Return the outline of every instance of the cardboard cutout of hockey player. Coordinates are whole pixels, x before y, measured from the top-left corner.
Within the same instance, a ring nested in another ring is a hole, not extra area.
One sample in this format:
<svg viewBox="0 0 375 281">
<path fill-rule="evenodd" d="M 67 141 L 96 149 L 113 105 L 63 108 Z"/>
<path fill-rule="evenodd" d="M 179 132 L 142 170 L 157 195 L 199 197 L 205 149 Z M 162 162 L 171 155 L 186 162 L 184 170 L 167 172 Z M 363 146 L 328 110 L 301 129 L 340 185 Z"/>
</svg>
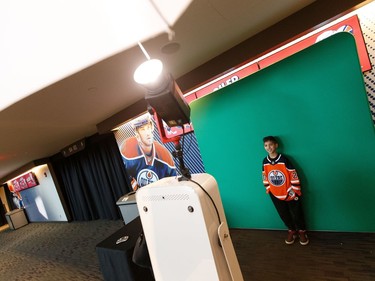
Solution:
<svg viewBox="0 0 375 281">
<path fill-rule="evenodd" d="M 132 121 L 132 127 L 134 130 L 135 136 L 129 138 L 124 141 L 120 149 L 127 172 L 132 185 L 133 190 L 134 190 L 165 177 L 176 176 L 176 167 L 171 154 L 162 144 L 154 140 L 154 125 L 151 119 L 148 115 L 145 115 Z"/>
</svg>

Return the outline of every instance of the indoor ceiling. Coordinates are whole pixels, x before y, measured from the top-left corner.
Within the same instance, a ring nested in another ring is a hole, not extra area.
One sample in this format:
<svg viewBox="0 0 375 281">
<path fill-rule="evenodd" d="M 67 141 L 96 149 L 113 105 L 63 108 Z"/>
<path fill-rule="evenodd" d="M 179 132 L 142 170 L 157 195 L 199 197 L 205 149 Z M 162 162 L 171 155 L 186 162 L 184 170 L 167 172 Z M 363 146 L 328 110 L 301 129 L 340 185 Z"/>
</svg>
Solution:
<svg viewBox="0 0 375 281">
<path fill-rule="evenodd" d="M 139 47 L 135 46 L 106 59 L 47 87 L 19 101 L 0 112 L 0 126 L 1 130 L 0 147 L 0 179 L 31 161 L 55 155 L 63 148 L 82 138 L 90 136 L 97 132 L 97 124 L 142 99 L 145 91 L 133 81 L 133 73 L 136 67 L 146 59 Z M 152 58 L 158 58 L 162 60 L 166 69 L 173 77 L 178 78 L 192 71 L 201 65 L 250 37 L 271 26 L 313 2 L 312 0 L 194 0 L 172 28 L 176 34 L 170 42 L 166 33 L 142 43 Z"/>
</svg>

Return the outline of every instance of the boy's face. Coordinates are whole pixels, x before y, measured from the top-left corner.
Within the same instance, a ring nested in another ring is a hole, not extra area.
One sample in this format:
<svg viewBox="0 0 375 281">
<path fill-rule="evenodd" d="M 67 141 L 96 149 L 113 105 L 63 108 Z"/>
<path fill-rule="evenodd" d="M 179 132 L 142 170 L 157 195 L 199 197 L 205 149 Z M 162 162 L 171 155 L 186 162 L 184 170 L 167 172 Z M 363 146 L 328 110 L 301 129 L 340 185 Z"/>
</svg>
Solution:
<svg viewBox="0 0 375 281">
<path fill-rule="evenodd" d="M 277 150 L 278 146 L 278 144 L 274 142 L 270 141 L 266 141 L 264 144 L 264 147 L 266 151 L 267 151 L 269 155 L 275 154 Z"/>
</svg>

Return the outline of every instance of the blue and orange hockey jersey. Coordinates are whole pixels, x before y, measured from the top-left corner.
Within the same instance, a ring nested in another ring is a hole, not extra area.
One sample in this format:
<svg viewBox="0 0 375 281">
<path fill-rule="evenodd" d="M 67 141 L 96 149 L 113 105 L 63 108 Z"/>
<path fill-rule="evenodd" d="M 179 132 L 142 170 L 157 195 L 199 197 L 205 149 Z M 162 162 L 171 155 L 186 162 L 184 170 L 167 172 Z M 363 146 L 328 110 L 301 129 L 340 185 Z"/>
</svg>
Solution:
<svg viewBox="0 0 375 281">
<path fill-rule="evenodd" d="M 263 161 L 263 167 L 262 171 L 263 181 L 267 193 L 271 192 L 278 199 L 287 201 L 294 200 L 298 199 L 298 196 L 301 196 L 301 192 L 300 181 L 298 177 L 297 173 L 295 169 L 289 160 L 283 155 L 279 154 L 276 158 L 272 159 L 268 155 Z"/>
<path fill-rule="evenodd" d="M 126 140 L 121 147 L 121 152 L 128 175 L 134 189 L 144 186 L 165 177 L 177 175 L 175 165 L 172 157 L 169 151 L 159 143 L 155 141 L 153 143 L 152 155 L 148 156 L 144 154 L 138 144 L 138 141 L 134 136 Z"/>
</svg>

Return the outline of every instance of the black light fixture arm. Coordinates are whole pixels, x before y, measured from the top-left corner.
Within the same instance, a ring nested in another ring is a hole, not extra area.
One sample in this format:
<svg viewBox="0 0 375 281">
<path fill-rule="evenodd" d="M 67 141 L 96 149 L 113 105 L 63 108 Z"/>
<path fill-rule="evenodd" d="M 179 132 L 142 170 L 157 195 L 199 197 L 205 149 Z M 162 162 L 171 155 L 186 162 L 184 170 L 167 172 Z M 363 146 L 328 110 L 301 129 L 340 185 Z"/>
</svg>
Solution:
<svg viewBox="0 0 375 281">
<path fill-rule="evenodd" d="M 188 167 L 185 166 L 183 158 L 183 151 L 180 143 L 179 141 L 174 143 L 175 147 L 175 151 L 172 153 L 174 157 L 176 157 L 179 161 L 180 170 L 181 174 L 181 177 L 178 178 L 179 181 L 187 180 L 191 179 L 191 174 Z"/>
</svg>

